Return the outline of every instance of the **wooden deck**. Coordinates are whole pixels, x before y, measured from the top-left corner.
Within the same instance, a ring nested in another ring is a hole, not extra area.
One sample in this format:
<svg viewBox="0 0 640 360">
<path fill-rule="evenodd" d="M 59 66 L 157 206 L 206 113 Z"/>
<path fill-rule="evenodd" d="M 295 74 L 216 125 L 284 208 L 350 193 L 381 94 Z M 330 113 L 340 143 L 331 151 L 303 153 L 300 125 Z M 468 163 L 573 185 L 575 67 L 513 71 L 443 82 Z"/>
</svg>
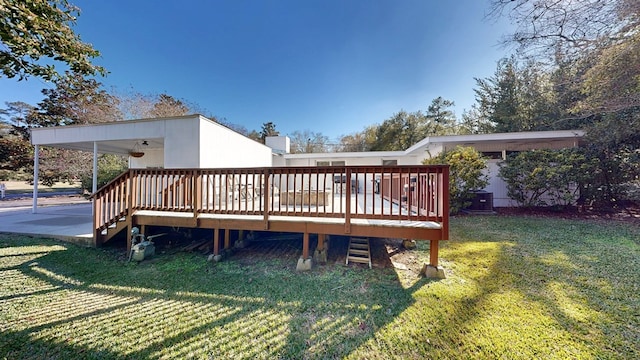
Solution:
<svg viewBox="0 0 640 360">
<path fill-rule="evenodd" d="M 303 234 L 302 259 L 309 259 L 309 234 L 319 234 L 318 250 L 323 249 L 325 235 L 402 238 L 430 241 L 431 265 L 438 266 L 438 241 L 448 239 L 448 166 L 400 166 L 384 167 L 356 166 L 352 167 L 302 167 L 223 169 L 133 169 L 123 174 L 94 194 L 94 238 L 97 246 L 107 241 L 117 233 L 126 229 L 129 233 L 133 226 L 169 226 L 213 229 L 213 254 L 218 255 L 221 249 L 231 247 L 230 230 L 293 232 Z"/>
</svg>

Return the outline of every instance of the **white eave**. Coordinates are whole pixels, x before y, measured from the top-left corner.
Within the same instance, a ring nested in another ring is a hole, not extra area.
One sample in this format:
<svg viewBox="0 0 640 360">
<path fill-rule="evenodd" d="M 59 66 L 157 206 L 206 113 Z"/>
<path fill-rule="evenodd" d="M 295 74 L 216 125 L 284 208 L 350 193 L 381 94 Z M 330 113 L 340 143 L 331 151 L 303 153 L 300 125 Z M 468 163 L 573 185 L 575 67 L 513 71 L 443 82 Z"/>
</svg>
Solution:
<svg viewBox="0 0 640 360">
<path fill-rule="evenodd" d="M 31 129 L 31 144 L 37 145 L 68 149 L 87 151 L 93 152 L 95 142 L 98 146 L 98 152 L 127 155 L 136 144 L 142 140 L 146 140 L 148 145 L 144 149 L 163 148 L 167 130 L 166 125 L 168 121 L 203 120 L 212 121 L 200 115 L 189 115 L 187 116 L 131 120 L 103 123 L 36 128 Z"/>
<path fill-rule="evenodd" d="M 564 141 L 572 139 L 579 141 L 584 135 L 584 130 L 557 130 L 555 131 L 545 131 L 523 132 L 481 134 L 467 135 L 457 135 L 437 136 L 427 137 L 409 148 L 404 153 L 407 155 L 418 151 L 422 151 L 431 145 L 453 145 L 472 146 L 484 143 L 491 143 L 500 144 L 506 147 L 510 144 L 517 143 L 544 143 L 556 141 Z"/>
<path fill-rule="evenodd" d="M 287 154 L 283 154 L 284 159 L 322 159 L 351 158 L 349 159 L 358 158 L 394 158 L 401 157 L 406 155 L 406 151 L 374 151 L 370 152 L 345 152 L 323 153 L 307 153 Z"/>
</svg>

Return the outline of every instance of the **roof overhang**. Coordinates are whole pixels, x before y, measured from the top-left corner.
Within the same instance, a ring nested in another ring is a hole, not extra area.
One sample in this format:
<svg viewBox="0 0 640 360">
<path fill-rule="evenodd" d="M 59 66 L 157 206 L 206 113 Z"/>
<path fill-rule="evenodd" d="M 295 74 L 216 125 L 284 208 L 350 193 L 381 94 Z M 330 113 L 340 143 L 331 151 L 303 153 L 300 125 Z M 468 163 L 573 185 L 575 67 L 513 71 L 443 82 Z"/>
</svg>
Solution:
<svg viewBox="0 0 640 360">
<path fill-rule="evenodd" d="M 95 143 L 99 153 L 106 153 L 128 155 L 136 146 L 143 151 L 164 148 L 164 140 L 166 136 L 166 121 L 207 119 L 198 115 L 190 115 L 179 117 L 132 120 L 104 123 L 36 128 L 31 129 L 31 143 L 36 145 L 93 152 Z"/>
<path fill-rule="evenodd" d="M 344 152 L 322 153 L 308 153 L 286 154 L 281 155 L 286 159 L 326 159 L 369 158 L 384 158 L 388 157 L 390 158 L 406 156 L 404 151 L 372 151 L 370 152 Z"/>
<path fill-rule="evenodd" d="M 407 149 L 405 153 L 409 154 L 423 151 L 433 146 L 442 146 L 448 148 L 456 146 L 470 146 L 477 147 L 490 144 L 492 147 L 506 149 L 517 144 L 518 147 L 526 146 L 531 147 L 538 145 L 545 148 L 553 148 L 552 144 L 562 144 L 570 142 L 575 146 L 579 144 L 585 133 L 583 130 L 559 130 L 557 131 L 545 131 L 523 132 L 462 135 L 438 136 L 428 137 Z"/>
</svg>

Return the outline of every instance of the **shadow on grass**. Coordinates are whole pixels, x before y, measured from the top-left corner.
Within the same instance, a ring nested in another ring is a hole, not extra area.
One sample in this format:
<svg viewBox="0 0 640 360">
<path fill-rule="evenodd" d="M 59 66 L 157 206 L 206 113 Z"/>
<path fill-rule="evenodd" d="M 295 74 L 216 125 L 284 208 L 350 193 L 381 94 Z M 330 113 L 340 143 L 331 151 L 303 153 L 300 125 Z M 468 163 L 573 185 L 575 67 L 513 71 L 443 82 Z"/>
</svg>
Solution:
<svg viewBox="0 0 640 360">
<path fill-rule="evenodd" d="M 0 310 L 3 322 L 0 355 L 9 358 L 76 358 L 183 358 L 187 357 L 266 358 L 342 358 L 373 337 L 377 329 L 387 325 L 415 302 L 411 294 L 429 282 L 421 279 L 409 289 L 404 289 L 392 269 L 347 268 L 333 263 L 308 273 L 296 273 L 292 268 L 295 264 L 274 259 L 253 261 L 250 265 L 229 261 L 211 265 L 202 256 L 180 253 L 137 264 L 114 260 L 112 253 L 35 239 L 0 237 L 0 272 L 4 285 L 0 293 Z"/>
<path fill-rule="evenodd" d="M 452 323 L 443 330 L 458 333 L 460 338 L 449 342 L 458 345 L 459 351 L 481 357 L 556 358 L 640 358 L 640 292 L 640 249 L 635 241 L 640 235 L 638 229 L 631 226 L 571 220 L 492 217 L 488 218 L 457 219 L 453 225 L 456 241 L 445 245 L 442 253 L 446 258 L 459 260 L 457 272 L 462 273 L 473 285 L 467 287 L 468 291 L 457 300 L 459 304 L 447 319 Z"/>
</svg>

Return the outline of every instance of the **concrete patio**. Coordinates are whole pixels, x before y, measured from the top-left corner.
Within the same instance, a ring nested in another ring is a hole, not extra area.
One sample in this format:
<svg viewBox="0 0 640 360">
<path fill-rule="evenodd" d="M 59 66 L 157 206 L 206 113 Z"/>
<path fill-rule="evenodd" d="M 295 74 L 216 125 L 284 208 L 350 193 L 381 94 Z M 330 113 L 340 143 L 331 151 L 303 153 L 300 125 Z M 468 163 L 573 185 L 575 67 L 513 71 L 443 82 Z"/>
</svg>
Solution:
<svg viewBox="0 0 640 360">
<path fill-rule="evenodd" d="M 32 209 L 30 205 L 23 205 L 7 207 L 0 207 L 0 233 L 24 234 L 25 235 L 52 238 L 72 242 L 81 245 L 90 246 L 93 235 L 92 205 L 89 201 L 78 204 L 72 204 L 48 206 L 39 207 L 37 213 L 32 213 Z"/>
</svg>

